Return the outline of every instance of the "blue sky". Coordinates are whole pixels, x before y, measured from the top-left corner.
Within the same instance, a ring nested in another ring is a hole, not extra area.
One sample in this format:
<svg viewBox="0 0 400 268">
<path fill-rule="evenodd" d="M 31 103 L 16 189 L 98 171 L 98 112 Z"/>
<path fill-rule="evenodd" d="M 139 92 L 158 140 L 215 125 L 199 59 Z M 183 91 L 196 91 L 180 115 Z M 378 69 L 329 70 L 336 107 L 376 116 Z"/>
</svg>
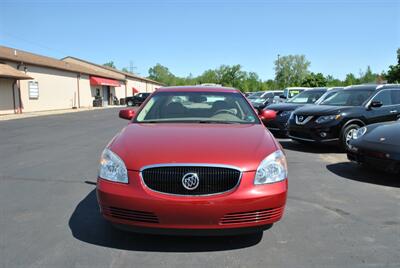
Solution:
<svg viewBox="0 0 400 268">
<path fill-rule="evenodd" d="M 58 58 L 70 55 L 98 63 L 102 63 L 113 60 L 119 68 L 128 67 L 131 60 L 135 67 L 134 71 L 144 76 L 148 76 L 148 69 L 158 63 L 165 65 L 176 75 L 185 76 L 190 74 L 197 75 L 207 69 L 215 68 L 222 64 L 241 64 L 245 70 L 257 72 L 263 80 L 274 78 L 273 62 L 278 55 L 304 54 L 311 63 L 310 71 L 330 74 L 342 79 L 346 73 L 352 72 L 357 75 L 369 65 L 375 73 L 387 70 L 388 66 L 396 63 L 396 49 L 400 47 L 400 1 L 345 0 L 261 1 L 218 0 L 192 1 L 177 0 L 155 1 L 134 1 L 120 0 L 98 1 L 82 0 L 58 1 L 42 0 L 36 1 L 0 0 L 0 44 Z"/>
</svg>

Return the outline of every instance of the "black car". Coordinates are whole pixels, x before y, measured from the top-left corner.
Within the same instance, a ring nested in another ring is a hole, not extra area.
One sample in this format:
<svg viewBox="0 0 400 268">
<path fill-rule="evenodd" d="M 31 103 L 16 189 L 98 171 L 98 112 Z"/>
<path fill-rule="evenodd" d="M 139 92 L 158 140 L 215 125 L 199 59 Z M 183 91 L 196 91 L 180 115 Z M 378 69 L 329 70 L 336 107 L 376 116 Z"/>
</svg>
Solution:
<svg viewBox="0 0 400 268">
<path fill-rule="evenodd" d="M 366 126 L 359 129 L 354 133 L 352 138 L 350 141 L 350 149 L 347 154 L 348 159 L 359 164 L 381 169 L 393 173 L 400 173 L 400 120 L 388 123 L 379 123 Z"/>
<path fill-rule="evenodd" d="M 287 136 L 287 126 L 288 120 L 291 114 L 294 110 L 307 104 L 313 104 L 318 101 L 323 97 L 327 98 L 328 97 L 335 93 L 339 89 L 333 89 L 329 91 L 325 88 L 316 88 L 304 91 L 294 97 L 283 103 L 279 103 L 268 105 L 266 109 L 275 111 L 277 116 L 274 120 L 269 121 L 265 122 L 266 127 L 275 135 L 282 136 Z"/>
<path fill-rule="evenodd" d="M 288 122 L 288 132 L 291 139 L 301 142 L 324 143 L 329 143 L 338 144 L 344 149 L 349 150 L 349 142 L 354 132 L 363 126 L 375 123 L 397 120 L 400 116 L 400 85 L 358 85 L 344 88 L 322 102 L 318 105 L 308 105 L 295 110 L 292 114 Z"/>
<path fill-rule="evenodd" d="M 151 93 L 139 93 L 134 96 L 126 98 L 126 102 L 127 106 L 131 106 L 140 105 L 144 102 Z"/>
<path fill-rule="evenodd" d="M 259 109 L 259 110 L 264 108 L 268 105 L 273 103 L 275 99 L 280 97 L 281 94 L 282 96 L 283 91 L 267 91 L 257 98 L 251 98 L 249 99 L 254 108 Z"/>
</svg>

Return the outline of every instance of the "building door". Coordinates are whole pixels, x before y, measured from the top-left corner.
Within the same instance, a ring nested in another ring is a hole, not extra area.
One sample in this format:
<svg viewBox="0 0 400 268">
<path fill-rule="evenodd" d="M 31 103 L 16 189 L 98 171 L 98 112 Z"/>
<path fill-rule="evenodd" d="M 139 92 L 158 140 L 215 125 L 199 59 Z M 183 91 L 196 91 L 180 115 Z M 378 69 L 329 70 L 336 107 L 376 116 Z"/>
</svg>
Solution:
<svg viewBox="0 0 400 268">
<path fill-rule="evenodd" d="M 110 87 L 108 86 L 102 86 L 103 93 L 102 96 L 103 102 L 103 106 L 105 107 L 109 105 L 110 93 Z"/>
</svg>

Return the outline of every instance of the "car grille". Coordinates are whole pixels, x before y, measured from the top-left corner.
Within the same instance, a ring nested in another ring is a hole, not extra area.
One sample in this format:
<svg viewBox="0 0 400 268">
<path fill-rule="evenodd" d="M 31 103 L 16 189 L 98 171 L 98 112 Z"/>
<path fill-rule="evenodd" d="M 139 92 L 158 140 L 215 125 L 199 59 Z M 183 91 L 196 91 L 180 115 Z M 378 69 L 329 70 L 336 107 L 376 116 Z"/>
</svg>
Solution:
<svg viewBox="0 0 400 268">
<path fill-rule="evenodd" d="M 125 209 L 113 207 L 104 207 L 103 205 L 102 209 L 103 213 L 110 216 L 115 218 L 133 221 L 139 222 L 154 223 L 159 223 L 158 217 L 153 213 L 151 212 L 140 211 Z"/>
<path fill-rule="evenodd" d="M 269 220 L 281 217 L 281 216 L 283 212 L 283 208 L 277 208 L 273 209 L 267 209 L 255 211 L 245 212 L 230 213 L 225 215 L 220 221 L 220 224 L 232 224 L 251 223 L 255 223 Z"/>
<path fill-rule="evenodd" d="M 148 168 L 142 171 L 142 177 L 143 181 L 147 187 L 155 191 L 169 194 L 182 195 L 206 195 L 222 193 L 234 189 L 238 184 L 241 176 L 241 172 L 233 168 L 206 166 L 170 166 L 166 167 L 158 167 Z M 186 189 L 183 185 L 183 176 L 189 173 L 196 173 L 199 181 L 198 187 L 192 190 Z"/>
</svg>

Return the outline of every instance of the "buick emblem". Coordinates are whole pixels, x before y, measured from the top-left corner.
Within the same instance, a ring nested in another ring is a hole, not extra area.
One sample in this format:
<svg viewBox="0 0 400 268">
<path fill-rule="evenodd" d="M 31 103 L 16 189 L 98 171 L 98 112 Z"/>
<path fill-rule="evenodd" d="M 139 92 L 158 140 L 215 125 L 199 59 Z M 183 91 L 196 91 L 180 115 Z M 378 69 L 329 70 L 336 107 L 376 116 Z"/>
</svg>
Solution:
<svg viewBox="0 0 400 268">
<path fill-rule="evenodd" d="M 197 174 L 195 173 L 186 173 L 182 178 L 182 184 L 185 189 L 190 190 L 195 190 L 199 185 L 199 178 Z"/>
<path fill-rule="evenodd" d="M 303 121 L 304 119 L 304 117 L 303 116 L 299 116 L 298 119 L 299 121 Z"/>
</svg>

